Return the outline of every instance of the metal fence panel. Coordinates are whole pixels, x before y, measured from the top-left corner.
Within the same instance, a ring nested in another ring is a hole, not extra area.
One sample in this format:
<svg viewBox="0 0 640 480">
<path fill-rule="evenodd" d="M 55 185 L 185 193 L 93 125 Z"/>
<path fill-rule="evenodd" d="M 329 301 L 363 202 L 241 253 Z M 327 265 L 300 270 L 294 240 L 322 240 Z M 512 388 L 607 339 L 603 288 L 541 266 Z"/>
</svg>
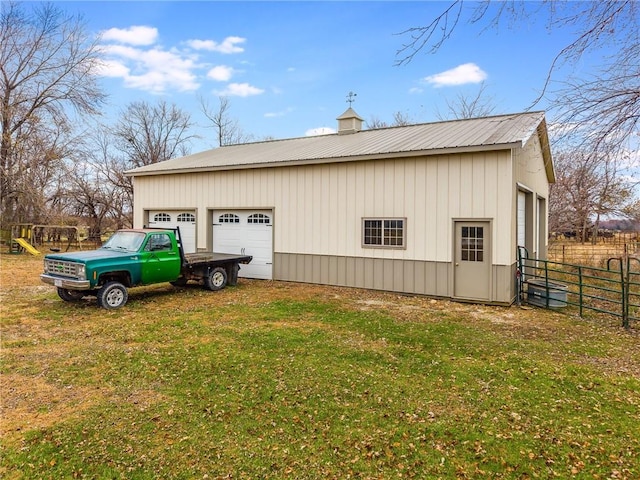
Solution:
<svg viewBox="0 0 640 480">
<path fill-rule="evenodd" d="M 525 249 L 520 247 L 518 251 L 518 300 L 549 308 L 575 307 L 581 317 L 590 311 L 620 318 L 623 326 L 629 328 L 632 321 L 640 321 L 640 259 L 626 255 L 607 259 L 605 268 L 529 258 Z"/>
</svg>

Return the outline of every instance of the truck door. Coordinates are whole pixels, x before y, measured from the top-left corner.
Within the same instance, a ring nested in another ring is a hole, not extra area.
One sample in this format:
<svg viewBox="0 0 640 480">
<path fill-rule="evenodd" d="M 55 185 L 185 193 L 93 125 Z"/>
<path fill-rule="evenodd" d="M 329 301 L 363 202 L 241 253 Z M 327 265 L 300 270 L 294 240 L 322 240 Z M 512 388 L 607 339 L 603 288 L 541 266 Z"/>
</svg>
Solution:
<svg viewBox="0 0 640 480">
<path fill-rule="evenodd" d="M 143 284 L 151 284 L 172 281 L 178 278 L 180 274 L 181 262 L 179 252 L 170 235 L 166 233 L 153 233 L 148 236 L 146 244 L 144 248 L 144 259 L 142 267 L 142 280 Z"/>
</svg>

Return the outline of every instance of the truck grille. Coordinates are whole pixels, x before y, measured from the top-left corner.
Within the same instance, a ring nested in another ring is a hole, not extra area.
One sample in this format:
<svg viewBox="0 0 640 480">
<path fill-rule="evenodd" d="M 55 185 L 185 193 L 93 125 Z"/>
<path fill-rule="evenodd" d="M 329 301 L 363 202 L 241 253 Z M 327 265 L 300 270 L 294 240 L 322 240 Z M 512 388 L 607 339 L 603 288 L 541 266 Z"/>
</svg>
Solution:
<svg viewBox="0 0 640 480">
<path fill-rule="evenodd" d="M 76 278 L 80 277 L 79 270 L 80 264 L 71 262 L 55 260 L 51 260 L 47 259 L 45 262 L 45 273 L 57 275 Z"/>
</svg>

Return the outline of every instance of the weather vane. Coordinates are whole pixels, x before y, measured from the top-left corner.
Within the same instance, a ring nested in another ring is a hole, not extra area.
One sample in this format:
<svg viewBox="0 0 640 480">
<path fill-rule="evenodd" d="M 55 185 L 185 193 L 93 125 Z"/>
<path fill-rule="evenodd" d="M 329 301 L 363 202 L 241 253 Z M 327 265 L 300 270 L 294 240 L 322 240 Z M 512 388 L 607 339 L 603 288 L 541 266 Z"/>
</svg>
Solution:
<svg viewBox="0 0 640 480">
<path fill-rule="evenodd" d="M 358 95 L 352 91 L 351 90 L 347 96 L 347 100 L 345 100 L 349 103 L 350 107 L 355 100 L 355 97 Z"/>
</svg>

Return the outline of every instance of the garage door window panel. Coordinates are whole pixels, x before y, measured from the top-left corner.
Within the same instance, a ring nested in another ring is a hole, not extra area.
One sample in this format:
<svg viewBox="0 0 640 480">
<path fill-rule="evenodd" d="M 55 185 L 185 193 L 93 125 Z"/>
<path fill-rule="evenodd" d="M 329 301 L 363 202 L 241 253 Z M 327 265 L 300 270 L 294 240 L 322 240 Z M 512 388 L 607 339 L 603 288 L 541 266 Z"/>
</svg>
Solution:
<svg viewBox="0 0 640 480">
<path fill-rule="evenodd" d="M 247 219 L 247 223 L 252 224 L 271 224 L 271 220 L 269 216 L 264 214 L 258 213 L 250 215 L 249 215 Z"/>
<path fill-rule="evenodd" d="M 238 215 L 233 214 L 229 213 L 227 213 L 219 216 L 218 222 L 221 224 L 235 224 L 240 223 L 240 219 Z"/>
<path fill-rule="evenodd" d="M 154 222 L 170 222 L 171 220 L 171 216 L 167 213 L 158 213 L 154 215 Z"/>
</svg>

